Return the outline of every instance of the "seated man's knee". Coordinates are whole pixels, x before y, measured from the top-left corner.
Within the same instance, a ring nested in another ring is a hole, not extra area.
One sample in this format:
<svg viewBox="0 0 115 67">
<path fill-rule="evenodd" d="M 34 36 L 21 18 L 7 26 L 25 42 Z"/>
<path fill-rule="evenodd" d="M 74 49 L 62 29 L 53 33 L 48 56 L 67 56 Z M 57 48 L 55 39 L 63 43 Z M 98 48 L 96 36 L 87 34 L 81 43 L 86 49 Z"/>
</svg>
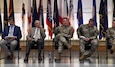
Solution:
<svg viewBox="0 0 115 67">
<path fill-rule="evenodd" d="M 99 40 L 95 39 L 91 41 L 91 44 L 94 45 L 98 45 L 98 41 Z"/>
<path fill-rule="evenodd" d="M 61 37 L 60 40 L 62 43 L 67 44 L 68 43 L 65 37 Z"/>
<path fill-rule="evenodd" d="M 33 41 L 29 41 L 27 45 L 30 45 L 35 43 Z"/>
<path fill-rule="evenodd" d="M 6 41 L 4 39 L 0 41 L 0 44 L 1 46 L 6 44 Z"/>
<path fill-rule="evenodd" d="M 15 40 L 11 42 L 11 45 L 17 45 L 18 42 Z"/>
<path fill-rule="evenodd" d="M 80 44 L 81 45 L 87 43 L 82 39 L 79 40 Z"/>
<path fill-rule="evenodd" d="M 45 41 L 41 40 L 36 41 L 39 43 L 43 43 Z"/>
</svg>

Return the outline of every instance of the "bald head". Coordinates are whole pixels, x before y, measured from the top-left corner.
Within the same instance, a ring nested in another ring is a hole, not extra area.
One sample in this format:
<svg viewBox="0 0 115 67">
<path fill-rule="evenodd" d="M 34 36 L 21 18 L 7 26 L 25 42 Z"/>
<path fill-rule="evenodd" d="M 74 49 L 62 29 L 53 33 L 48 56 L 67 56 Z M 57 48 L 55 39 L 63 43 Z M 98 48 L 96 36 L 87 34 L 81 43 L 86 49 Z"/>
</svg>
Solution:
<svg viewBox="0 0 115 67">
<path fill-rule="evenodd" d="M 41 25 L 40 26 L 40 22 L 41 21 L 37 20 L 35 22 L 35 27 L 40 27 Z"/>
</svg>

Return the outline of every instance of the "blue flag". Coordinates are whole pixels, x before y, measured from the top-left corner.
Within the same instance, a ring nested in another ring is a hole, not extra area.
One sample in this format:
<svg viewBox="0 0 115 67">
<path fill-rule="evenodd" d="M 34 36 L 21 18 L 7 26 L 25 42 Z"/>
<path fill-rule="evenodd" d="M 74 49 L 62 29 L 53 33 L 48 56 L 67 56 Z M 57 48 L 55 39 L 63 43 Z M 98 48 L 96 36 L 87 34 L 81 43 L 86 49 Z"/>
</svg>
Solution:
<svg viewBox="0 0 115 67">
<path fill-rule="evenodd" d="M 106 31 L 108 28 L 108 13 L 107 4 L 107 0 L 104 0 L 104 9 L 105 7 L 104 12 L 104 36 L 105 38 Z"/>
<path fill-rule="evenodd" d="M 94 24 L 97 28 L 97 23 L 96 12 L 96 0 L 93 0 L 93 14 Z"/>
<path fill-rule="evenodd" d="M 83 18 L 82 5 L 82 1 L 80 0 L 78 0 L 78 6 L 77 13 L 78 25 L 79 27 L 82 23 L 83 25 Z"/>
<path fill-rule="evenodd" d="M 38 20 L 38 16 L 36 4 L 36 0 L 33 0 L 33 5 L 32 18 L 32 27 L 35 27 L 35 23 L 34 25 L 35 20 Z"/>
<path fill-rule="evenodd" d="M 56 27 L 59 26 L 59 20 L 58 9 L 57 0 L 54 0 L 54 15 L 53 13 L 54 24 Z"/>
<path fill-rule="evenodd" d="M 99 15 L 100 17 L 100 32 L 99 39 L 102 39 L 102 37 L 105 37 L 106 31 L 108 28 L 108 17 L 107 4 L 107 0 L 101 0 L 100 5 Z"/>
</svg>

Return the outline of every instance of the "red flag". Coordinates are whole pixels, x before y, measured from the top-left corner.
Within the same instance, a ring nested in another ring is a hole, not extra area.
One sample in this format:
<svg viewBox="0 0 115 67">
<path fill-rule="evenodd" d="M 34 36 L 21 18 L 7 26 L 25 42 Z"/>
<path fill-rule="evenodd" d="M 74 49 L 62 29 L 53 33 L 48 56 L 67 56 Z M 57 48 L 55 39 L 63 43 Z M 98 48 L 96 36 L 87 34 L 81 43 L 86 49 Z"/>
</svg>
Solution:
<svg viewBox="0 0 115 67">
<path fill-rule="evenodd" d="M 63 17 L 68 17 L 68 4 L 67 0 L 58 0 L 59 4 L 58 6 L 59 6 L 58 10 L 59 8 L 59 20 L 60 24 L 63 24 Z M 70 23 L 69 22 L 69 24 L 70 24 Z"/>
<path fill-rule="evenodd" d="M 51 5 L 51 0 L 48 0 L 47 3 L 47 14 L 46 23 L 48 27 L 49 35 L 52 39 L 52 18 Z"/>
<path fill-rule="evenodd" d="M 61 25 L 63 22 L 63 17 L 62 8 L 63 0 L 58 0 L 59 2 L 59 6 L 58 4 L 59 8 L 58 7 L 59 11 L 59 21 Z"/>
<path fill-rule="evenodd" d="M 28 16 L 27 14 L 28 18 L 28 31 L 30 29 L 32 21 L 32 9 L 31 4 L 31 0 L 28 0 Z"/>
<path fill-rule="evenodd" d="M 14 11 L 13 0 L 10 0 L 9 9 L 9 18 L 12 17 L 13 17 L 14 20 Z"/>
</svg>

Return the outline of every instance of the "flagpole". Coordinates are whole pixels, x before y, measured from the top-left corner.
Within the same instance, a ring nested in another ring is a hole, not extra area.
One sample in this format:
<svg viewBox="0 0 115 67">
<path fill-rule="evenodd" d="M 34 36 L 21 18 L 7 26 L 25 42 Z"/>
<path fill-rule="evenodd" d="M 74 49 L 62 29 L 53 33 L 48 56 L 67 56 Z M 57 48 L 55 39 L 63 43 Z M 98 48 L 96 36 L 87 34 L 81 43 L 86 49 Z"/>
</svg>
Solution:
<svg viewBox="0 0 115 67">
<path fill-rule="evenodd" d="M 0 19 L 1 26 L 0 37 L 0 42 L 2 38 L 2 23 Z M 0 60 L 1 58 L 1 46 L 0 48 Z M 1 4 L 0 6 L 0 17 L 1 15 Z M 1 20 L 1 16 L 0 18 Z M 1 63 L 1 62 L 0 61 L 0 63 Z"/>
<path fill-rule="evenodd" d="M 52 7 L 52 39 L 54 36 L 53 31 L 54 25 L 53 14 L 54 14 L 54 0 L 53 0 L 52 4 L 53 3 L 52 5 L 51 3 Z"/>
<path fill-rule="evenodd" d="M 25 4 L 24 0 L 22 0 L 22 27 L 23 37 L 23 41 L 25 38 Z"/>
</svg>

